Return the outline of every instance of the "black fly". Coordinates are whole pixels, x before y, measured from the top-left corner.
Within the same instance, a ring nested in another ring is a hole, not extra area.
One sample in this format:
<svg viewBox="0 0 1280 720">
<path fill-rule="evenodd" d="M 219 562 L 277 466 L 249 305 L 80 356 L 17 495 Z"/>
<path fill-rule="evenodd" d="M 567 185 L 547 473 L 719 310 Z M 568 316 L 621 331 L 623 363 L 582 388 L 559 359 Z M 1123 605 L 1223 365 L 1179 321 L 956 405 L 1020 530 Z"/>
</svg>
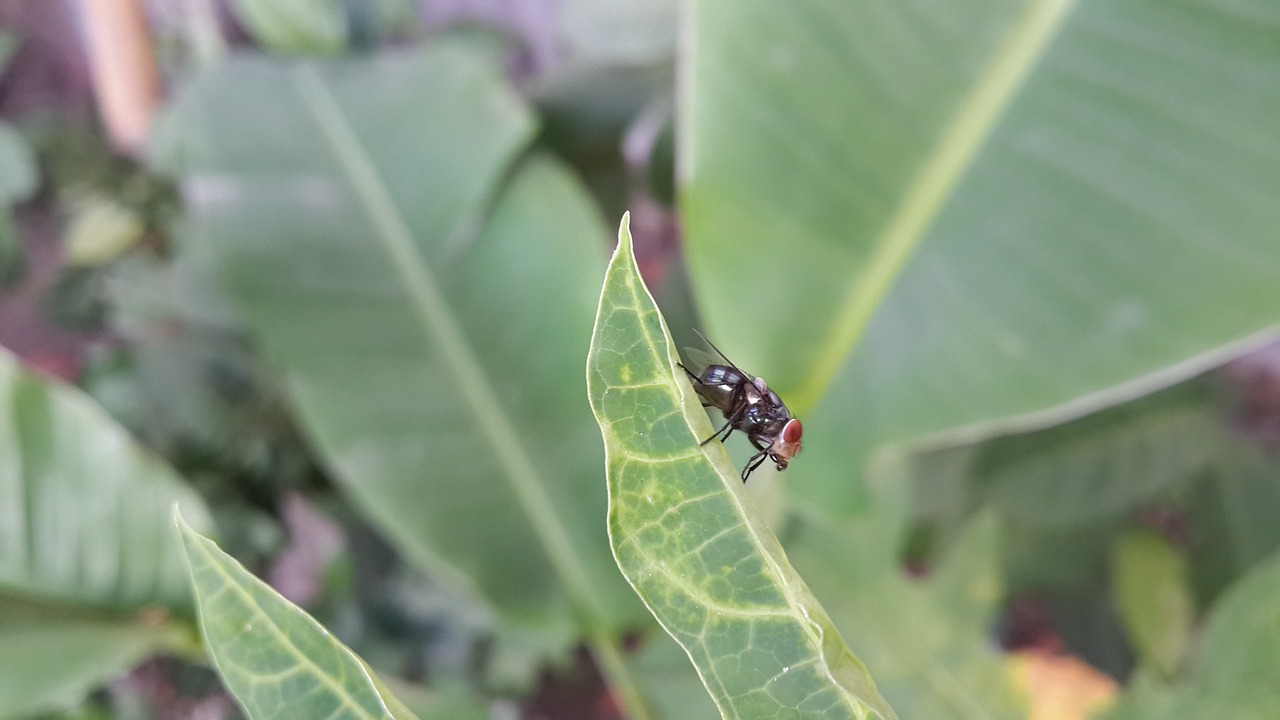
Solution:
<svg viewBox="0 0 1280 720">
<path fill-rule="evenodd" d="M 801 449 L 802 426 L 799 420 L 792 417 L 778 395 L 769 389 L 763 378 L 750 376 L 735 365 L 713 344 L 702 337 L 725 363 L 720 365 L 713 356 L 696 374 L 684 365 L 680 366 L 687 374 L 704 407 L 715 407 L 723 413 L 726 423 L 701 445 L 719 437 L 722 443 L 735 430 L 743 432 L 758 452 L 749 459 L 741 474 L 743 482 L 767 459 L 773 461 L 779 471 L 785 470 L 789 462 Z M 697 351 L 688 347 L 685 352 L 692 358 Z"/>
</svg>

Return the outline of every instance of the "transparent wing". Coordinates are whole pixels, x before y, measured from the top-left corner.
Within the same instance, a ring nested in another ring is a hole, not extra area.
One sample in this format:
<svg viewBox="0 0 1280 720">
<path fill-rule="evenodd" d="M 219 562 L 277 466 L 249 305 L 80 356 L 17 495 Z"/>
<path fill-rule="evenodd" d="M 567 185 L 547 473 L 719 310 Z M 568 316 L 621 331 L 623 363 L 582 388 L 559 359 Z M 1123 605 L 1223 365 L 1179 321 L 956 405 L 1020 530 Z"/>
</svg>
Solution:
<svg viewBox="0 0 1280 720">
<path fill-rule="evenodd" d="M 705 368 L 711 365 L 724 365 L 728 364 L 722 357 L 710 350 L 695 347 L 685 346 L 683 354 L 685 367 L 695 375 L 700 375 Z"/>
<path fill-rule="evenodd" d="M 695 374 L 701 374 L 702 370 L 711 365 L 724 365 L 735 369 L 743 376 L 748 378 L 752 377 L 730 360 L 703 335 L 695 329 L 694 331 L 702 340 L 706 346 L 701 348 L 697 347 L 685 346 L 684 350 L 686 362 L 685 366 Z"/>
</svg>

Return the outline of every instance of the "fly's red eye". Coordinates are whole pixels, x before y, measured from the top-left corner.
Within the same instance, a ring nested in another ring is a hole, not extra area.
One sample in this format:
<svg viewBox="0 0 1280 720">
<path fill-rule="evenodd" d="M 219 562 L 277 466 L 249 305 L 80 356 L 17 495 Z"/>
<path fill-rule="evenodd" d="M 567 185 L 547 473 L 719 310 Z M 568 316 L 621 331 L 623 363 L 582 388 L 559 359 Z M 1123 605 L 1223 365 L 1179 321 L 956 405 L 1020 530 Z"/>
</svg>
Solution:
<svg viewBox="0 0 1280 720">
<path fill-rule="evenodd" d="M 783 441 L 787 443 L 795 443 L 801 440 L 803 430 L 801 423 L 798 419 L 793 418 L 787 422 L 783 429 L 782 436 Z"/>
</svg>

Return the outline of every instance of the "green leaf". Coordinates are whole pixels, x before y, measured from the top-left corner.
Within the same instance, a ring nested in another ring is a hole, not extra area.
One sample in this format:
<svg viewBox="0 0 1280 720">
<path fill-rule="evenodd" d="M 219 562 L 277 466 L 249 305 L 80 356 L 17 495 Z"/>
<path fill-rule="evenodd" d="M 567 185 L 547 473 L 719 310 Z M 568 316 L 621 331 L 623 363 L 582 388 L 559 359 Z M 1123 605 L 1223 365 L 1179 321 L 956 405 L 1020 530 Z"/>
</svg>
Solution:
<svg viewBox="0 0 1280 720">
<path fill-rule="evenodd" d="M 39 180 L 37 164 L 32 150 L 20 133 L 7 123 L 0 122 L 0 285 L 5 285 L 13 279 L 22 250 L 19 233 L 11 211 L 10 204 L 28 198 L 38 186 Z M 0 35 L 0 68 L 8 59 L 8 44 L 3 41 L 11 36 Z"/>
<path fill-rule="evenodd" d="M 211 524 L 202 501 L 166 466 L 138 445 L 90 399 L 75 389 L 47 382 L 27 372 L 6 351 L 0 354 L 0 449 L 0 588 L 18 595 L 110 609 L 128 610 L 157 605 L 182 611 L 190 605 L 179 550 L 168 529 L 167 517 L 176 502 L 200 528 Z"/>
<path fill-rule="evenodd" d="M 234 0 L 231 4 L 241 22 L 259 44 L 275 52 L 289 54 L 337 54 L 348 48 L 364 48 L 374 44 L 390 32 L 417 27 L 417 7 L 413 0 Z"/>
<path fill-rule="evenodd" d="M 1231 436 L 1211 473 L 1193 489 L 1186 503 L 1192 527 L 1196 529 L 1196 539 L 1189 552 L 1198 599 L 1205 606 L 1248 569 L 1280 549 L 1280 524 L 1274 521 L 1280 514 L 1280 459 L 1256 442 Z"/>
<path fill-rule="evenodd" d="M 690 664 L 689 656 L 669 635 L 659 632 L 644 638 L 644 646 L 632 658 L 632 663 L 645 688 L 649 690 L 646 697 L 660 718 L 667 720 L 677 720 L 681 718 L 696 718 L 702 720 L 717 717 L 718 710 L 707 690 Z"/>
<path fill-rule="evenodd" d="M 27 718 L 37 713 L 72 707 L 94 689 L 115 678 L 159 650 L 174 649 L 187 644 L 186 629 L 155 617 L 87 610 L 61 605 L 41 605 L 34 601 L 18 602 L 0 595 L 0 666 L 0 718 Z"/>
<path fill-rule="evenodd" d="M 455 685 L 445 679 L 428 689 L 389 677 L 385 682 L 390 691 L 413 713 L 421 720 L 493 720 L 494 713 L 491 713 L 487 703 L 460 684 Z"/>
<path fill-rule="evenodd" d="M 607 455 L 610 538 L 618 566 L 664 628 L 686 649 L 724 718 L 797 717 L 895 718 L 860 661 L 850 651 L 823 610 L 788 561 L 772 531 L 759 519 L 725 450 L 718 442 L 700 448 L 699 440 L 712 434 L 712 427 L 678 365 L 667 329 L 639 275 L 632 249 L 628 217 L 624 216 L 614 257 L 606 273 L 587 366 L 589 396 L 603 435 Z"/>
<path fill-rule="evenodd" d="M 1187 580 L 1186 562 L 1166 539 L 1151 531 L 1138 529 L 1128 532 L 1120 538 L 1113 552 L 1112 575 L 1116 606 L 1132 643 L 1140 658 L 1166 677 L 1173 677 L 1182 665 L 1189 647 L 1194 608 Z"/>
<path fill-rule="evenodd" d="M 294 606 L 187 524 L 177 512 L 174 520 L 186 552 L 203 634 L 221 677 L 249 718 L 309 717 L 343 719 L 416 717 L 389 693 L 367 664 L 305 612 Z"/>
<path fill-rule="evenodd" d="M 1212 611 L 1206 623 L 1184 683 L 1168 685 L 1140 677 L 1136 688 L 1099 720 L 1155 720 L 1171 717 L 1218 718 L 1270 718 L 1280 716 L 1280 646 L 1276 638 L 1280 636 L 1280 555 L 1273 555 L 1229 590 Z"/>
<path fill-rule="evenodd" d="M 3 75 L 8 69 L 13 56 L 18 50 L 20 43 L 19 39 L 14 33 L 7 31 L 0 31 L 0 75 Z"/>
<path fill-rule="evenodd" d="M 1023 523 L 1058 527 L 1120 517 L 1194 479 L 1222 450 L 1222 429 L 1218 410 L 1205 400 L 1202 388 L 1181 386 L 1126 405 L 1045 430 L 997 438 L 983 444 L 971 476 L 984 487 L 986 498 Z"/>
<path fill-rule="evenodd" d="M 146 232 L 146 220 L 139 212 L 108 196 L 90 196 L 82 201 L 66 232 L 64 251 L 67 263 L 74 266 L 97 266 L 104 265 L 117 258 L 142 240 Z"/>
<path fill-rule="evenodd" d="M 236 0 L 232 3 L 238 17 L 259 43 L 276 51 L 288 53 L 339 53 L 347 45 L 344 0 Z"/>
<path fill-rule="evenodd" d="M 168 619 L 168 613 L 186 613 L 190 600 L 178 546 L 167 524 L 175 502 L 202 528 L 211 523 L 201 500 L 166 467 L 141 447 L 94 402 L 75 389 L 47 381 L 26 372 L 10 354 L 0 350 L 0 513 L 0 647 L 0 718 L 73 704 L 86 692 L 119 675 L 151 653 L 178 648 L 184 640 L 181 624 Z"/>
<path fill-rule="evenodd" d="M 856 471 L 874 444 L 964 428 L 968 437 L 999 427 L 1041 425 L 1148 391 L 1218 362 L 1274 334 L 1280 317 L 1274 298 L 1279 281 L 1280 153 L 1273 127 L 1280 108 L 1280 20 L 1269 0 L 1148 3 L 989 0 L 939 8 L 924 3 L 778 3 L 767 0 L 697 0 L 692 3 L 681 121 L 684 217 L 690 268 L 712 336 L 744 366 L 764 374 L 805 421 L 808 454 L 837 453 Z M 852 512 L 860 503 L 859 485 L 840 475 L 821 476 L 797 463 L 795 491 L 823 512 Z"/>
<path fill-rule="evenodd" d="M 1140 399 L 1049 428 L 994 437 L 978 443 L 930 449 L 913 455 L 910 482 L 915 488 L 913 514 L 951 533 L 976 508 L 988 503 L 1000 509 L 1006 520 L 1020 527 L 1010 549 L 1017 553 L 1025 548 L 1028 532 L 1052 539 L 1055 557 L 1077 549 L 1063 541 L 1083 527 L 1091 534 L 1104 524 L 1115 524 L 1146 503 L 1169 497 L 1173 491 L 1189 485 L 1224 455 L 1225 434 L 1221 419 L 1222 410 L 1213 398 L 1213 384 L 1198 379 Z"/>
<path fill-rule="evenodd" d="M 38 170 L 34 154 L 29 145 L 18 131 L 6 123 L 0 123 L 0 203 L 7 204 L 27 198 L 36 190 L 39 181 Z"/>
<path fill-rule="evenodd" d="M 413 564 L 451 582 L 494 614 L 505 638 L 542 654 L 561 653 L 585 634 L 603 665 L 617 671 L 615 635 L 643 621 L 643 609 L 618 574 L 599 523 L 606 506 L 600 451 L 585 402 L 580 360 L 586 353 L 604 232 L 586 195 L 562 165 L 537 152 L 513 163 L 534 130 L 531 115 L 492 65 L 461 49 L 442 44 L 425 54 L 390 55 L 338 64 L 269 62 L 261 58 L 235 58 L 192 88 L 184 104 L 184 180 L 201 246 L 215 258 L 225 286 L 280 367 L 309 437 L 349 494 Z"/>
<path fill-rule="evenodd" d="M 1004 537 L 993 513 L 982 513 L 949 543 L 944 555 L 925 578 L 906 578 L 897 557 L 909 493 L 907 479 L 910 465 L 900 452 L 879 453 L 868 476 L 874 510 L 850 519 L 834 520 L 815 513 L 795 522 L 787 540 L 788 553 L 847 639 L 875 674 L 879 689 L 904 718 L 980 718 L 1013 720 L 1027 717 L 1026 698 L 1014 687 L 1009 661 L 991 643 L 990 632 L 1003 598 L 997 555 Z"/>
</svg>

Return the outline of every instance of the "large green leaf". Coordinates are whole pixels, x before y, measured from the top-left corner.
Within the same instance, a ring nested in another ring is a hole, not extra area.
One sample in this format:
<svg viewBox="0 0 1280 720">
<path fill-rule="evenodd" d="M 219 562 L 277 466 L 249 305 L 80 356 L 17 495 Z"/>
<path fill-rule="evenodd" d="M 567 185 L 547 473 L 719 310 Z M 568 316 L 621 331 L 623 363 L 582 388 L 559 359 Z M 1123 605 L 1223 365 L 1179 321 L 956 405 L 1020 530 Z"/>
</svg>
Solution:
<svg viewBox="0 0 1280 720">
<path fill-rule="evenodd" d="M 226 286 L 280 367 L 311 439 L 348 492 L 413 563 L 486 600 L 511 640 L 518 635 L 540 652 L 559 651 L 585 632 L 598 653 L 610 654 L 611 634 L 643 620 L 643 610 L 615 570 L 600 524 L 606 505 L 599 450 L 585 402 L 580 360 L 586 351 L 604 232 L 586 196 L 560 164 L 538 154 L 511 165 L 533 131 L 532 118 L 493 67 L 461 49 L 442 44 L 426 54 L 393 55 L 336 64 L 274 62 L 260 58 L 236 58 L 197 83 L 184 102 L 185 185 L 202 246 L 214 255 Z M 618 657 L 602 657 L 606 668 L 621 669 Z"/>
<path fill-rule="evenodd" d="M 712 426 L 680 369 L 667 328 L 639 274 L 625 215 L 617 249 L 605 277 L 587 368 L 589 395 L 604 438 L 608 470 L 610 539 L 618 565 L 661 624 L 687 651 L 724 718 L 894 718 L 862 664 L 849 650 L 820 605 L 791 566 L 771 530 L 759 518 L 721 444 L 699 447 L 699 440 L 712 434 Z"/>
<path fill-rule="evenodd" d="M 809 454 L 839 453 L 853 473 L 873 443 L 964 427 L 983 427 L 1054 407 L 1040 422 L 1130 396 L 1217 361 L 1274 331 L 1280 318 L 1274 292 L 1279 283 L 1280 149 L 1273 122 L 1280 108 L 1280 17 L 1269 0 L 1098 1 L 994 0 L 940 6 L 928 2 L 857 3 L 696 0 L 691 5 L 682 104 L 683 205 L 692 274 L 713 336 L 747 367 L 763 372 L 805 417 Z M 813 476 L 797 462 L 797 492 L 828 513 L 855 508 L 858 486 L 845 475 Z"/>
<path fill-rule="evenodd" d="M 168 620 L 167 612 L 185 613 L 190 607 L 179 550 L 167 524 L 175 502 L 201 527 L 209 526 L 208 514 L 199 498 L 167 467 L 135 443 L 126 431 L 81 393 L 26 373 L 11 355 L 0 350 L 0 525 L 0 644 L 7 649 L 0 658 L 0 718 L 73 703 L 87 691 L 120 674 L 148 654 L 183 644 L 182 625 Z"/>
<path fill-rule="evenodd" d="M 1086 524 L 1119 519 L 1190 484 L 1223 455 L 1227 433 L 1210 382 L 1197 380 L 1050 428 L 995 437 L 976 444 L 940 447 L 916 454 L 911 481 L 917 486 L 915 514 L 935 523 L 949 526 L 984 503 L 993 505 L 1018 522 L 1048 532 L 1062 532 Z"/>
<path fill-rule="evenodd" d="M 373 718 L 407 719 L 416 717 L 394 697 L 366 664 L 310 616 L 285 599 L 185 523 L 177 513 L 175 521 L 184 546 L 204 637 L 222 679 L 251 720 L 286 717 L 332 718 L 336 720 L 357 720 Z"/>
<path fill-rule="evenodd" d="M 185 627 L 143 614 L 129 614 L 30 601 L 15 601 L 0 595 L 0 670 L 0 718 L 30 718 L 33 714 L 75 706 L 90 692 L 122 674 L 150 655 L 190 644 L 190 631 Z"/>
<path fill-rule="evenodd" d="M 139 446 L 93 402 L 78 391 L 47 382 L 21 369 L 12 356 L 0 351 L 0 442 L 4 449 L 0 466 L 0 589 L 10 594 L 117 609 L 163 606 L 181 611 L 189 606 L 179 552 L 167 529 L 167 516 L 177 502 L 199 527 L 208 527 L 209 518 L 200 499 L 161 462 Z"/>
</svg>

